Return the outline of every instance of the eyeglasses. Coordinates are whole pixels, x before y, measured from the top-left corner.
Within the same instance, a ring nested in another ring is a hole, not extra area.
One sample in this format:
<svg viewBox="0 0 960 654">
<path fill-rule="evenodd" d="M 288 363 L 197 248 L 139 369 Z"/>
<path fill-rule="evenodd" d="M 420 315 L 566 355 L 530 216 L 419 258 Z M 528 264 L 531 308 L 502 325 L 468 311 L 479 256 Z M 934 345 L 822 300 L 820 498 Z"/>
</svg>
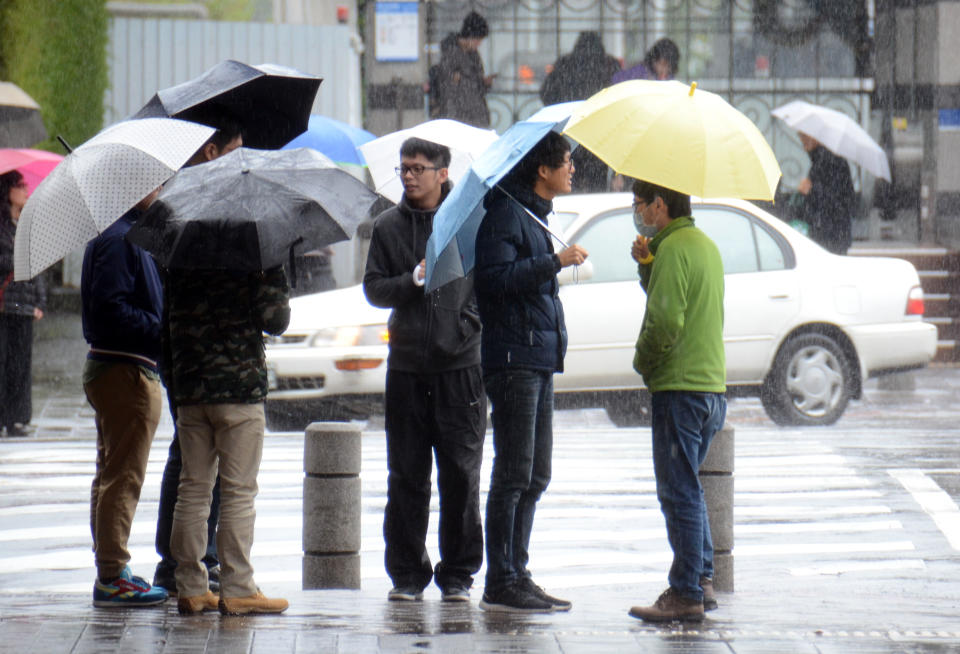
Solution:
<svg viewBox="0 0 960 654">
<path fill-rule="evenodd" d="M 24 189 L 29 189 L 28 185 L 25 181 L 21 181 L 16 184 L 12 186 L 15 188 Z"/>
<path fill-rule="evenodd" d="M 635 212 L 639 212 L 649 204 L 645 199 L 639 199 L 635 198 L 632 203 L 632 207 Z"/>
<path fill-rule="evenodd" d="M 558 168 L 561 167 L 565 167 L 569 169 L 574 167 L 574 163 L 572 159 L 566 159 L 566 160 L 562 162 Z"/>
<path fill-rule="evenodd" d="M 442 167 L 426 166 L 417 164 L 410 166 L 406 165 L 402 165 L 395 168 L 397 175 L 401 177 L 411 172 L 415 177 L 419 177 L 427 170 L 440 170 Z"/>
</svg>

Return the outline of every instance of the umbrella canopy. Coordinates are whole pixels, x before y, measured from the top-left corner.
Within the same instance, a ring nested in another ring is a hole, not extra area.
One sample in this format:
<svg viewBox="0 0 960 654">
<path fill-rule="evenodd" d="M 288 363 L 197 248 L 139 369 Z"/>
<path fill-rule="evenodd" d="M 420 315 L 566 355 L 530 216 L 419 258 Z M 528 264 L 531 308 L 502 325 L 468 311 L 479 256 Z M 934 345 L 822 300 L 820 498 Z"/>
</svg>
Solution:
<svg viewBox="0 0 960 654">
<path fill-rule="evenodd" d="M 19 171 L 23 176 L 28 186 L 28 192 L 32 193 L 41 181 L 65 158 L 61 155 L 41 150 L 27 149 L 0 149 L 0 174 L 15 170 Z"/>
<path fill-rule="evenodd" d="M 766 140 L 753 122 L 718 95 L 673 81 L 631 80 L 606 88 L 585 101 L 567 124 L 564 132 L 596 155 L 619 173 L 703 198 L 731 197 L 772 201 L 781 172 L 775 156 Z"/>
<path fill-rule="evenodd" d="M 776 108 L 771 113 L 792 128 L 811 136 L 835 154 L 853 162 L 869 171 L 874 175 L 890 181 L 891 177 L 888 159 L 884 151 L 858 123 L 844 113 L 822 106 L 796 100 Z"/>
<path fill-rule="evenodd" d="M 212 128 L 189 122 L 170 119 L 154 118 L 121 122 L 107 128 L 77 148 L 41 182 L 24 207 L 17 227 L 14 250 L 15 280 L 21 280 L 33 277 L 74 249 L 84 245 L 171 177 L 215 132 Z"/>
<path fill-rule="evenodd" d="M 365 161 L 357 147 L 376 138 L 372 133 L 344 122 L 320 115 L 310 115 L 307 130 L 285 145 L 282 149 L 293 149 L 303 147 L 311 148 L 325 155 L 338 164 L 365 166 Z"/>
<path fill-rule="evenodd" d="M 29 147 L 47 138 L 47 133 L 44 126 L 39 105 L 26 93 L 16 85 L 10 82 L 0 82 L 0 147 L 15 148 Z"/>
<path fill-rule="evenodd" d="M 173 117 L 201 122 L 213 107 L 222 107 L 240 120 L 244 133 L 244 144 L 252 148 L 275 149 L 283 146 L 307 129 L 309 114 L 322 79 L 288 67 L 271 64 L 250 65 L 227 59 L 193 80 L 160 91 L 132 118 L 161 117 Z"/>
<path fill-rule="evenodd" d="M 380 194 L 396 203 L 400 201 L 403 191 L 402 182 L 394 170 L 400 162 L 400 147 L 407 138 L 416 137 L 446 146 L 451 149 L 451 162 L 449 168 L 449 179 L 456 185 L 469 168 L 471 163 L 498 138 L 494 130 L 478 128 L 452 119 L 436 119 L 413 127 L 388 134 L 364 144 L 359 148 L 365 158 L 376 189 Z"/>
<path fill-rule="evenodd" d="M 181 269 L 265 270 L 292 259 L 294 246 L 306 251 L 351 238 L 359 224 L 365 219 L 377 196 L 362 183 L 322 154 L 308 148 L 274 151 L 239 148 L 217 159 L 182 170 L 166 185 L 155 203 L 128 233 L 127 239 L 149 250 L 165 267 Z"/>
<path fill-rule="evenodd" d="M 546 106 L 529 118 L 513 125 L 472 163 L 468 171 L 443 202 L 434 217 L 433 229 L 426 246 L 426 289 L 430 291 L 470 272 L 474 267 L 476 235 L 485 213 L 482 199 L 548 132 L 561 130 L 572 112 L 583 103 L 578 101 Z"/>
</svg>

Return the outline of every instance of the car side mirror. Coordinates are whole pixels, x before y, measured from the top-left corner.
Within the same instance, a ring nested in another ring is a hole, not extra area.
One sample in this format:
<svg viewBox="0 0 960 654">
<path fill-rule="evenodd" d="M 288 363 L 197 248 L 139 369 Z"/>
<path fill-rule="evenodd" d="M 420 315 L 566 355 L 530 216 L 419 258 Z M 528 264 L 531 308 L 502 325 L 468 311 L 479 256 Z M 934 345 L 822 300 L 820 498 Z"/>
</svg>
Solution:
<svg viewBox="0 0 960 654">
<path fill-rule="evenodd" d="M 561 285 L 574 284 L 592 279 L 593 275 L 593 263 L 588 259 L 578 266 L 568 266 L 562 269 L 557 275 L 558 283 Z"/>
</svg>

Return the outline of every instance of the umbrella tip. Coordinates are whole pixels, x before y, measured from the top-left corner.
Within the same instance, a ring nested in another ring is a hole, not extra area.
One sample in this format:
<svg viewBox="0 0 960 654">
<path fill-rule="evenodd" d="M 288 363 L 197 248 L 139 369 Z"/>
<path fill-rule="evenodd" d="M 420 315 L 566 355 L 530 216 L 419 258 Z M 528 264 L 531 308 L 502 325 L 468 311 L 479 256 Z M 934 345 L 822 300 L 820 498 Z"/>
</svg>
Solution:
<svg viewBox="0 0 960 654">
<path fill-rule="evenodd" d="M 697 82 L 695 81 L 691 83 L 690 87 L 689 96 L 692 97 L 697 87 Z"/>
</svg>

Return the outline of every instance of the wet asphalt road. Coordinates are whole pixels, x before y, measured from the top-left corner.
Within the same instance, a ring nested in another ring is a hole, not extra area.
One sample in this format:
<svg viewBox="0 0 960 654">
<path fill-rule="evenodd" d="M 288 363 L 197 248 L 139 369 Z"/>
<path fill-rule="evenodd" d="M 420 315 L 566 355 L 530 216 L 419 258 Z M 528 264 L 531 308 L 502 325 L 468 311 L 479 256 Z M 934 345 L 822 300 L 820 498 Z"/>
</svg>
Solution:
<svg viewBox="0 0 960 654">
<path fill-rule="evenodd" d="M 733 400 L 728 420 L 736 429 L 735 516 L 735 592 L 720 595 L 721 608 L 699 626 L 647 626 L 625 615 L 631 604 L 651 602 L 663 588 L 670 556 L 654 492 L 648 428 L 616 429 L 599 409 L 557 414 L 554 479 L 539 508 L 530 563 L 537 580 L 550 591 L 575 601 L 570 614 L 509 617 L 486 615 L 475 606 L 482 591 L 482 570 L 469 606 L 444 606 L 435 587 L 427 590 L 425 601 L 408 606 L 387 603 L 380 531 L 386 479 L 382 426 L 371 420 L 363 436 L 362 590 L 300 591 L 302 435 L 268 434 L 261 474 L 254 564 L 264 592 L 288 597 L 292 608 L 282 617 L 181 619 L 172 603 L 153 609 L 100 611 L 89 604 L 93 578 L 86 505 L 92 471 L 94 436 L 91 415 L 75 382 L 76 347 L 66 338 L 44 342 L 36 398 L 37 437 L 0 440 L 0 651 L 81 652 L 423 652 L 960 652 L 960 409 L 960 375 L 952 368 L 932 368 L 914 375 L 915 390 L 882 390 L 875 380 L 835 427 L 820 429 L 779 429 L 767 420 L 757 400 Z M 131 540 L 134 573 L 150 577 L 156 558 L 152 545 L 159 480 L 172 428 L 166 420 L 158 431 Z M 436 557 L 435 514 L 431 526 L 431 556 Z M 488 437 L 484 475 L 487 479 L 492 454 Z"/>
</svg>

